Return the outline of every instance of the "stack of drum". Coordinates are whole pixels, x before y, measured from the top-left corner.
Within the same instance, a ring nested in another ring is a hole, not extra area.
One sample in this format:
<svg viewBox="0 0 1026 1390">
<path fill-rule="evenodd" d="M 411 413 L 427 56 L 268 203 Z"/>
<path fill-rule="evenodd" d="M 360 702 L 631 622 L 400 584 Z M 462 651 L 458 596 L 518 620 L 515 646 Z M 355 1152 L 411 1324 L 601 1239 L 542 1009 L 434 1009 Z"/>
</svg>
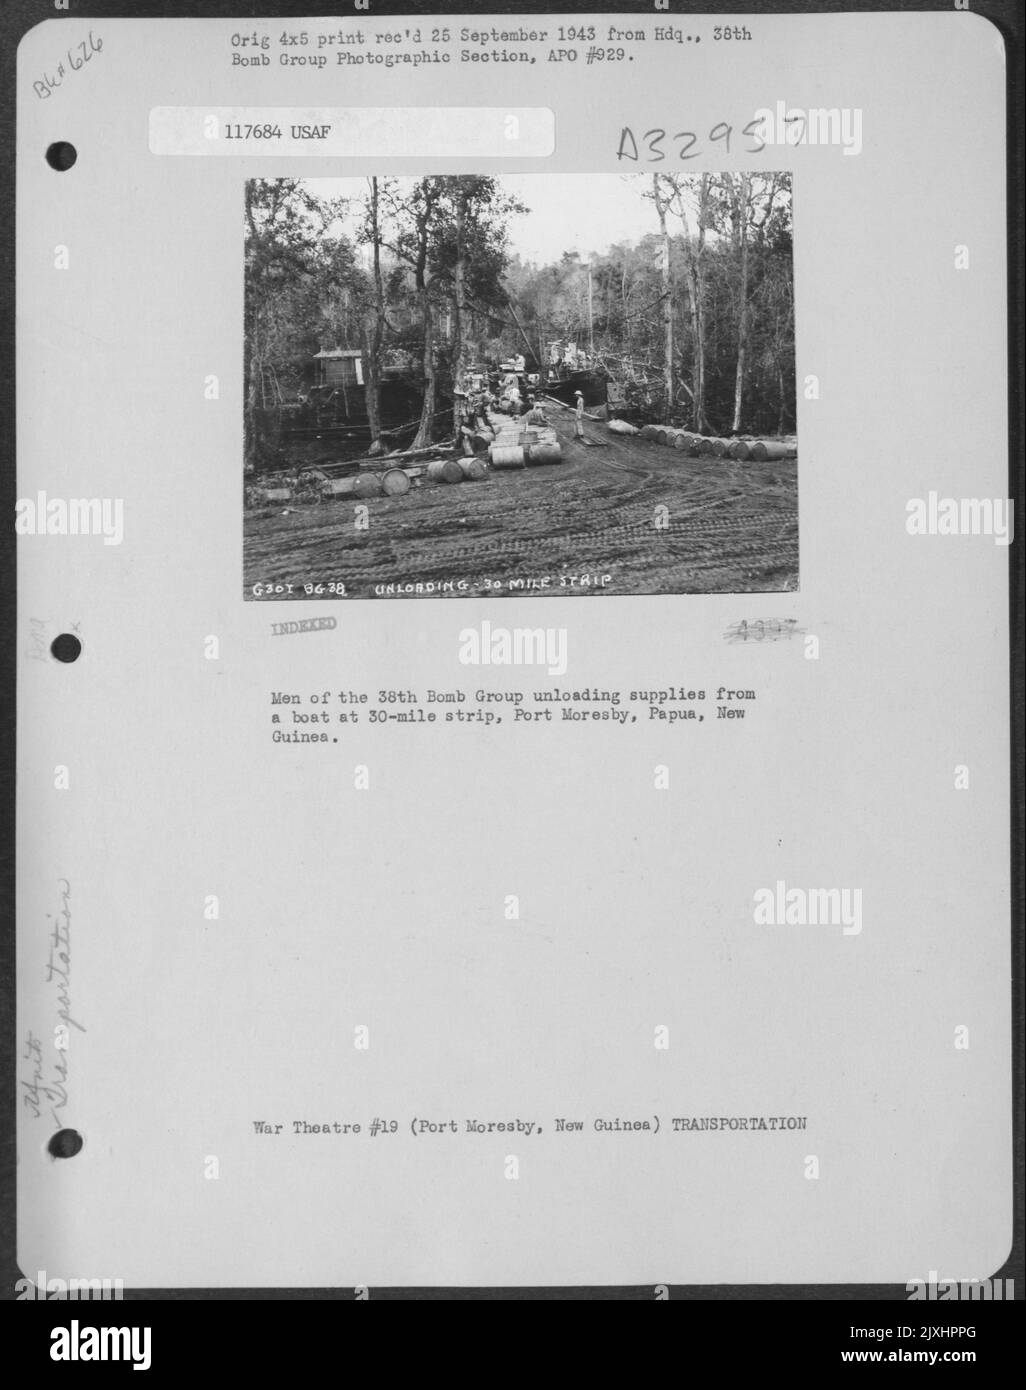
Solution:
<svg viewBox="0 0 1026 1390">
<path fill-rule="evenodd" d="M 521 468 L 527 465 L 539 465 L 559 463 L 562 459 L 561 447 L 554 429 L 546 427 L 529 426 L 525 429 L 501 428 L 489 452 L 492 465 L 498 469 Z"/>
<path fill-rule="evenodd" d="M 428 479 L 434 482 L 457 483 L 463 481 L 464 475 L 460 462 L 454 458 L 449 458 L 442 460 L 435 460 L 428 463 L 426 472 Z"/>
<path fill-rule="evenodd" d="M 644 425 L 639 432 L 641 438 L 671 447 L 689 457 L 705 456 L 731 459 L 742 462 L 762 462 L 797 457 L 797 448 L 795 444 L 772 440 L 705 437 L 687 430 L 657 425 Z"/>
</svg>

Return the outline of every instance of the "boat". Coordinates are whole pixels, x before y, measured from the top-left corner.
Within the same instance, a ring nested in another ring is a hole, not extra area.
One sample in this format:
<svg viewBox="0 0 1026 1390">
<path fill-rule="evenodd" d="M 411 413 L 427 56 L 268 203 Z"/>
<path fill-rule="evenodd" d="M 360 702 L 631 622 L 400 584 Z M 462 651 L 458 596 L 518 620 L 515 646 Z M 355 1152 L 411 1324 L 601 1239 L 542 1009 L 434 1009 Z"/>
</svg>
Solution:
<svg viewBox="0 0 1026 1390">
<path fill-rule="evenodd" d="M 489 373 L 489 384 L 492 390 L 501 396 L 509 389 L 509 383 L 514 377 L 524 400 L 530 394 L 549 396 L 569 406 L 575 405 L 577 390 L 582 393 L 586 409 L 600 408 L 606 406 L 609 378 L 603 367 L 591 365 L 572 365 L 562 362 L 543 365 L 534 358 L 527 362 L 521 357 L 512 361 L 503 362 L 498 369 Z"/>
<path fill-rule="evenodd" d="M 560 366 L 555 368 L 551 367 L 542 373 L 542 384 L 536 389 L 568 405 L 574 405 L 577 391 L 582 392 L 585 407 L 589 409 L 606 406 L 608 397 L 608 378 L 602 370 L 593 368 L 582 368 L 572 369 Z"/>
</svg>

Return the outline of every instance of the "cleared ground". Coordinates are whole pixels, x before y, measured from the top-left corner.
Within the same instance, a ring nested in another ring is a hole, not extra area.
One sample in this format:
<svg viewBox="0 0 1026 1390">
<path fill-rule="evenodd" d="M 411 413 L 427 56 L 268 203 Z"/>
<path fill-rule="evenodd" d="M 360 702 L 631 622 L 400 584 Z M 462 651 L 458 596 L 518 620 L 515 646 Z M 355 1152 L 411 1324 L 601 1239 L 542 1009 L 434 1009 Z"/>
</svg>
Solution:
<svg viewBox="0 0 1026 1390">
<path fill-rule="evenodd" d="M 604 423 L 585 422 L 591 448 L 574 441 L 571 417 L 552 410 L 548 417 L 561 436 L 563 463 L 508 471 L 491 470 L 485 480 L 451 485 L 423 482 L 404 495 L 367 500 L 369 529 L 354 529 L 354 498 L 346 497 L 314 506 L 277 505 L 245 512 L 244 540 L 245 597 L 256 584 L 291 584 L 294 591 L 274 598 L 336 597 L 304 593 L 303 584 L 345 583 L 347 597 L 389 597 L 374 590 L 386 585 L 469 583 L 463 594 L 655 594 L 780 591 L 798 587 L 797 460 L 761 464 L 685 456 L 669 447 L 608 431 Z M 611 578 L 604 586 L 569 583 L 582 576 Z"/>
</svg>

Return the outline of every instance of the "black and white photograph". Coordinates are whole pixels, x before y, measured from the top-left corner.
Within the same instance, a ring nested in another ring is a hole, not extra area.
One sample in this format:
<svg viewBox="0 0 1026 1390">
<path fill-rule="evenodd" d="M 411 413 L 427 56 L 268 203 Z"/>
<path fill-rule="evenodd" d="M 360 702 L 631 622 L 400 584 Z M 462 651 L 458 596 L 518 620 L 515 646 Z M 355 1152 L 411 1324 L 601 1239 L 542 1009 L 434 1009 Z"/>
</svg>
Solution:
<svg viewBox="0 0 1026 1390">
<path fill-rule="evenodd" d="M 454 176 L 249 180 L 245 192 L 245 376 L 244 545 L 245 597 L 253 599 L 747 593 L 797 589 L 799 576 L 792 193 L 790 172 L 697 174 Z"/>
<path fill-rule="evenodd" d="M 8 370 L 0 383 L 0 434 L 8 467 L 9 840 L 0 885 L 9 923 L 0 997 L 8 1034 L 0 1282 L 27 1377 L 154 1374 L 171 1385 L 340 1374 L 337 1303 L 678 1302 L 689 1351 L 740 1381 L 792 1365 L 816 1379 L 871 1363 L 1000 1367 L 1012 1348 L 1009 1306 L 1026 1296 L 1023 1256 L 1023 556 L 1014 513 L 1023 493 L 1020 228 L 1009 164 L 1022 153 L 1021 4 L 781 0 L 712 14 L 678 0 L 474 10 L 462 0 L 246 0 L 15 0 L 0 9 L 10 170 Z"/>
</svg>

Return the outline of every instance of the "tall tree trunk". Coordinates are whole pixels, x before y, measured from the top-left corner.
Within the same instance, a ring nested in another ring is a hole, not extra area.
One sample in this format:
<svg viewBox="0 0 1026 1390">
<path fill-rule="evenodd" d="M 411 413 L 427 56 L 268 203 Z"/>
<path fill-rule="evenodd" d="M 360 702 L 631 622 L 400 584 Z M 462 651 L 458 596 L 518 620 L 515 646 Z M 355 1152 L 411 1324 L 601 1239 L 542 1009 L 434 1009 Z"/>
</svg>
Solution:
<svg viewBox="0 0 1026 1390">
<path fill-rule="evenodd" d="M 748 207 L 750 191 L 750 180 L 748 174 L 741 174 L 740 179 L 740 192 L 737 201 L 738 233 L 740 257 L 740 270 L 738 339 L 733 418 L 731 429 L 734 434 L 740 432 L 748 339 Z"/>
<path fill-rule="evenodd" d="M 381 431 L 379 351 L 376 342 L 378 320 L 376 312 L 372 310 L 361 320 L 361 346 L 364 365 L 364 396 L 370 436 L 369 453 L 376 454 L 382 452 Z"/>
<path fill-rule="evenodd" d="M 386 316 L 384 291 L 381 266 L 381 240 L 378 179 L 375 175 L 370 181 L 370 221 L 374 293 L 373 313 L 364 317 L 362 325 L 362 341 L 365 370 L 365 398 L 370 434 L 370 452 L 374 454 L 382 452 L 381 431 L 382 427 L 380 397 L 381 366 L 380 361 Z"/>
<path fill-rule="evenodd" d="M 664 420 L 669 424 L 675 398 L 673 361 L 674 342 L 672 282 L 670 260 L 670 240 L 667 225 L 667 203 L 660 188 L 659 175 L 653 173 L 653 194 L 660 225 L 661 243 L 661 258 L 662 310 L 664 350 L 664 385 L 665 401 Z"/>
<path fill-rule="evenodd" d="M 467 340 L 467 323 L 468 319 L 465 284 L 466 264 L 465 241 L 468 197 L 465 189 L 461 184 L 456 201 L 456 260 L 454 270 L 454 294 L 453 413 L 454 431 L 458 440 L 467 415 L 467 397 L 455 393 L 466 390 L 466 374 L 470 364 Z"/>
<path fill-rule="evenodd" d="M 423 381 L 424 393 L 420 423 L 412 447 L 417 448 L 425 447 L 433 442 L 433 419 L 435 411 L 436 373 L 434 356 L 435 332 L 427 269 L 430 231 L 435 198 L 428 191 L 425 195 L 424 204 L 417 218 L 417 252 L 414 267 L 414 278 L 421 309 L 423 340 Z"/>
<path fill-rule="evenodd" d="M 255 341 L 256 336 L 255 325 L 251 325 L 247 358 L 245 393 L 245 426 L 244 430 L 245 446 L 244 468 L 249 472 L 258 468 L 260 452 L 257 394 L 261 368 L 258 348 Z"/>
<path fill-rule="evenodd" d="M 257 467 L 259 452 L 257 433 L 257 383 L 260 372 L 259 350 L 257 345 L 258 323 L 258 274 L 246 272 L 246 299 L 244 305 L 246 349 L 244 391 L 244 471 L 252 471 Z M 245 181 L 245 211 L 251 242 L 255 244 L 259 238 L 254 217 L 254 184 L 250 181 Z"/>
<path fill-rule="evenodd" d="M 786 414 L 787 408 L 786 404 L 784 372 L 781 360 L 778 354 L 777 367 L 778 390 L 779 396 L 778 423 L 778 435 L 786 434 Z"/>
<path fill-rule="evenodd" d="M 705 409 L 706 381 L 705 345 L 706 341 L 704 263 L 705 235 L 708 215 L 709 175 L 701 175 L 699 192 L 698 222 L 694 238 L 692 239 L 680 184 L 676 184 L 675 209 L 682 223 L 684 234 L 684 265 L 690 303 L 690 315 L 693 343 L 693 422 L 695 430 L 703 434 L 711 433 Z"/>
<path fill-rule="evenodd" d="M 706 230 L 708 223 L 708 209 L 710 178 L 709 174 L 702 174 L 700 181 L 698 226 L 696 233 L 697 249 L 695 267 L 697 294 L 697 317 L 698 329 L 697 354 L 698 370 L 696 374 L 696 412 L 698 419 L 698 428 L 704 433 L 712 433 L 706 414 L 706 370 L 705 349 L 706 345 L 705 278 L 704 256 Z"/>
<path fill-rule="evenodd" d="M 694 359 L 693 378 L 693 405 L 694 427 L 702 435 L 710 432 L 705 413 L 705 336 L 703 290 L 693 249 L 689 243 L 685 256 L 685 275 L 688 288 Z"/>
<path fill-rule="evenodd" d="M 627 276 L 626 267 L 624 267 L 621 276 L 621 291 L 622 313 L 625 327 L 627 355 L 629 360 L 633 358 L 633 338 L 632 321 L 629 311 L 629 296 L 627 290 Z"/>
<path fill-rule="evenodd" d="M 591 260 L 588 263 L 588 309 L 589 353 L 592 357 L 594 354 L 594 320 L 593 297 L 593 270 Z"/>
<path fill-rule="evenodd" d="M 434 356 L 434 321 L 429 286 L 425 284 L 420 287 L 423 334 L 423 375 L 424 393 L 421 416 L 417 434 L 411 447 L 416 448 L 426 447 L 432 442 L 436 395 L 436 370 Z"/>
</svg>

